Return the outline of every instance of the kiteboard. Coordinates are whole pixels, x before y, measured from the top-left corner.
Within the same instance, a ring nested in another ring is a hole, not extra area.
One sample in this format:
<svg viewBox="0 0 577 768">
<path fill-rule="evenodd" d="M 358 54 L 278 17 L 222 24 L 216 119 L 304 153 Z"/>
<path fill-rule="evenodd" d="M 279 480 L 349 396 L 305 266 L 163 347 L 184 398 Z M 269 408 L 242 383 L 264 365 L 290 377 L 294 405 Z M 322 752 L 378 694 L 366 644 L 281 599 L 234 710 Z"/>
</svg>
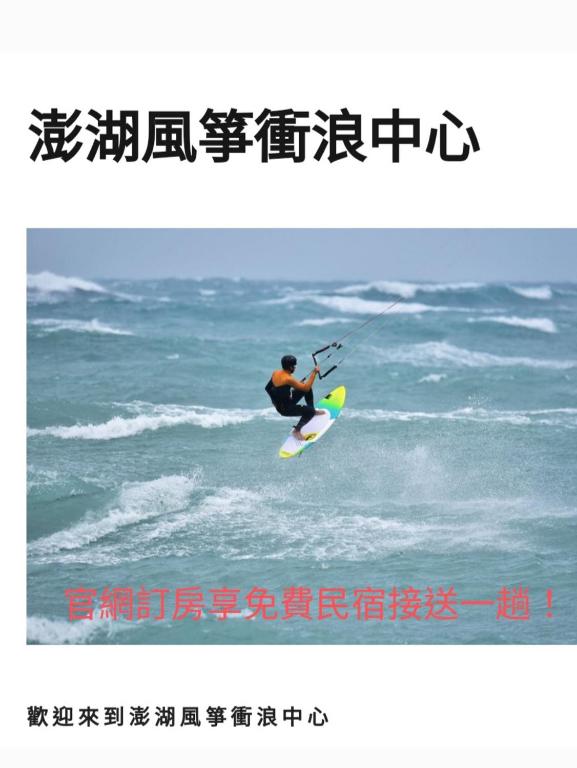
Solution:
<svg viewBox="0 0 577 768">
<path fill-rule="evenodd" d="M 339 415 L 345 403 L 346 395 L 346 389 L 343 385 L 333 390 L 317 403 L 314 408 L 325 411 L 322 415 L 314 416 L 301 430 L 305 440 L 298 440 L 291 433 L 280 448 L 279 454 L 280 458 L 291 458 L 300 455 L 307 448 L 319 440 L 329 429 Z"/>
</svg>

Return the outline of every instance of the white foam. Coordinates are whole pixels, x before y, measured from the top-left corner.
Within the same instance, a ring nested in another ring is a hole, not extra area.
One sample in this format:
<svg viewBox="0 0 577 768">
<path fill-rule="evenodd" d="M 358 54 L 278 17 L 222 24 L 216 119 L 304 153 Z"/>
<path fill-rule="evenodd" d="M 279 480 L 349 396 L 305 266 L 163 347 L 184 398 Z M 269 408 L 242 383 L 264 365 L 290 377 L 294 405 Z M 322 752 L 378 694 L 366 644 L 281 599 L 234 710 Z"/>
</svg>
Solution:
<svg viewBox="0 0 577 768">
<path fill-rule="evenodd" d="M 204 513 L 209 514 L 222 513 L 229 514 L 236 511 L 241 511 L 250 508 L 258 509 L 258 505 L 270 497 L 271 493 L 274 499 L 278 493 L 272 491 L 268 493 L 263 489 L 257 490 L 235 487 L 224 486 L 203 500 L 200 505 L 199 510 Z"/>
<path fill-rule="evenodd" d="M 122 621 L 114 621 L 110 619 L 99 619 L 71 621 L 59 619 L 52 619 L 40 616 L 29 616 L 27 620 L 27 642 L 54 645 L 67 644 L 83 644 L 91 640 L 99 633 L 105 633 L 109 638 L 119 631 L 130 629 L 135 625 Z"/>
<path fill-rule="evenodd" d="M 106 422 L 98 424 L 78 424 L 71 426 L 51 426 L 39 429 L 28 429 L 27 436 L 50 436 L 65 439 L 98 440 L 109 440 L 135 436 L 143 432 L 183 425 L 189 425 L 209 429 L 219 428 L 246 423 L 256 418 L 269 417 L 275 413 L 272 408 L 255 410 L 243 409 L 221 409 L 198 406 L 156 405 L 139 404 L 138 409 L 147 411 L 132 417 L 115 416 Z"/>
<path fill-rule="evenodd" d="M 228 619 L 237 619 L 254 620 L 255 618 L 254 614 L 254 610 L 249 608 L 243 608 L 245 609 L 240 609 L 238 613 L 234 614 L 228 614 Z M 218 620 L 218 614 L 213 614 L 215 619 Z"/>
<path fill-rule="evenodd" d="M 474 318 L 469 318 L 468 322 L 490 322 L 502 324 L 514 327 L 525 328 L 530 330 L 534 330 L 546 333 L 557 333 L 558 331 L 555 322 L 548 318 L 522 318 L 515 316 L 492 316 L 494 317 Z"/>
<path fill-rule="evenodd" d="M 58 471 L 39 468 L 32 465 L 29 465 L 27 469 L 27 486 L 28 492 L 34 488 L 52 485 L 58 482 L 60 478 Z"/>
<path fill-rule="evenodd" d="M 351 419 L 360 419 L 372 422 L 383 422 L 396 421 L 403 422 L 444 421 L 488 423 L 505 423 L 518 426 L 535 424 L 549 426 L 563 426 L 572 428 L 577 427 L 577 408 L 569 408 L 534 410 L 493 410 L 481 408 L 466 407 L 459 409 L 443 412 L 400 411 L 377 409 L 350 409 L 343 411 L 343 417 Z"/>
<path fill-rule="evenodd" d="M 323 562 L 334 560 L 351 562 L 384 557 L 409 549 L 445 552 L 454 549 L 458 551 L 488 547 L 504 551 L 521 546 L 518 531 L 514 535 L 498 524 L 487 525 L 487 518 L 494 515 L 494 508 L 488 509 L 487 499 L 478 505 L 479 514 L 464 520 L 459 502 L 455 506 L 455 515 L 448 519 L 435 515 L 436 519 L 426 520 L 407 513 L 417 499 L 430 500 L 432 494 L 446 493 L 447 477 L 442 466 L 436 466 L 429 451 L 418 447 L 404 456 L 396 457 L 396 462 L 403 474 L 404 486 L 412 479 L 407 499 L 399 498 L 396 503 L 401 509 L 399 516 L 382 515 L 383 503 L 353 505 L 346 509 L 330 506 L 317 511 L 307 507 L 292 514 L 279 515 L 278 506 L 261 499 L 258 505 L 241 505 L 235 515 L 223 510 L 204 520 L 195 519 L 196 524 L 213 535 L 204 537 L 204 548 L 217 552 L 221 558 L 237 560 L 311 560 Z M 449 505 L 443 497 L 443 509 Z"/>
<path fill-rule="evenodd" d="M 353 295 L 373 290 L 388 294 L 395 295 L 407 299 L 413 299 L 418 289 L 418 285 L 413 283 L 389 281 L 375 281 L 366 283 L 353 284 L 336 290 L 336 293 L 343 295 Z"/>
<path fill-rule="evenodd" d="M 491 367 L 512 367 L 517 366 L 558 370 L 565 370 L 577 367 L 577 360 L 550 360 L 522 357 L 514 357 L 500 356 L 490 353 L 470 350 L 457 347 L 446 342 L 427 342 L 413 345 L 404 345 L 396 348 L 386 349 L 375 348 L 374 352 L 378 359 L 387 363 L 404 363 L 416 366 L 452 365 L 460 367 L 480 368 Z"/>
<path fill-rule="evenodd" d="M 432 373 L 420 379 L 417 383 L 438 383 L 443 380 L 447 378 L 447 374 L 442 374 Z"/>
<path fill-rule="evenodd" d="M 464 492 L 460 469 L 445 464 L 432 446 L 415 446 L 407 451 L 389 445 L 378 458 L 380 471 L 375 473 L 375 464 L 356 463 L 358 488 L 368 482 L 375 494 L 341 498 L 337 505 L 323 500 L 322 492 L 316 503 L 308 502 L 306 493 L 311 477 L 298 477 L 279 485 L 259 486 L 257 490 L 238 487 L 219 487 L 203 498 L 194 498 L 184 509 L 173 514 L 152 518 L 84 548 L 64 549 L 37 557 L 37 562 L 80 563 L 107 566 L 155 557 L 187 557 L 208 553 L 220 560 L 294 560 L 326 562 L 333 559 L 352 562 L 398 555 L 400 550 L 443 552 L 451 551 L 464 552 L 486 547 L 504 552 L 526 548 L 527 543 L 518 527 L 511 526 L 511 519 L 548 519 L 552 516 L 575 517 L 575 508 L 552 508 L 534 499 L 460 497 Z"/>
<path fill-rule="evenodd" d="M 309 300 L 313 296 L 318 295 L 319 291 L 314 289 L 296 291 L 290 287 L 285 295 L 278 298 L 264 300 L 260 303 L 267 305 L 290 305 Z"/>
<path fill-rule="evenodd" d="M 200 472 L 187 476 L 180 475 L 164 476 L 151 481 L 124 484 L 119 494 L 116 505 L 100 516 L 88 515 L 81 521 L 68 528 L 33 541 L 28 546 L 28 554 L 33 557 L 56 553 L 62 550 L 72 550 L 84 547 L 128 525 L 132 525 L 150 518 L 162 516 L 183 509 L 189 502 L 199 483 Z"/>
<path fill-rule="evenodd" d="M 282 492 L 277 489 L 252 490 L 225 486 L 201 498 L 202 489 L 199 488 L 199 498 L 193 497 L 182 510 L 140 521 L 129 529 L 117 532 L 113 537 L 92 542 L 89 546 L 30 553 L 34 563 L 85 563 L 108 566 L 153 556 L 158 557 L 170 556 L 183 557 L 203 551 L 211 551 L 231 553 L 236 557 L 242 557 L 245 537 L 258 538 L 258 516 L 268 515 L 271 501 L 285 500 Z M 282 525 L 277 514 L 277 526 Z"/>
<path fill-rule="evenodd" d="M 50 293 L 54 292 L 63 293 L 70 293 L 76 291 L 80 291 L 96 293 L 110 293 L 105 288 L 97 283 L 76 277 L 68 277 L 54 274 L 48 271 L 44 271 L 36 274 L 28 274 L 27 279 L 27 286 L 29 290 L 33 290 L 43 293 Z"/>
<path fill-rule="evenodd" d="M 35 301 L 54 301 L 54 295 L 63 294 L 70 294 L 76 292 L 94 294 L 101 296 L 111 296 L 120 299 L 135 302 L 142 302 L 144 297 L 132 294 L 127 294 L 119 292 L 112 292 L 96 282 L 77 277 L 57 275 L 48 271 L 44 271 L 39 273 L 27 275 L 27 287 Z"/>
<path fill-rule="evenodd" d="M 166 359 L 171 360 L 177 360 L 180 358 L 180 354 L 176 353 L 174 354 L 168 355 L 167 354 Z"/>
<path fill-rule="evenodd" d="M 399 304 L 389 301 L 378 301 L 364 299 L 356 296 L 336 295 L 321 295 L 318 290 L 294 291 L 281 298 L 263 301 L 264 304 L 285 305 L 292 305 L 305 302 L 311 302 L 330 309 L 349 314 L 381 314 L 386 310 L 391 313 L 406 314 L 414 314 L 429 311 L 450 311 L 448 307 L 431 306 L 420 303 L 409 303 L 405 301 Z M 342 295 L 344 289 L 335 292 Z"/>
<path fill-rule="evenodd" d="M 91 333 L 127 336 L 134 336 L 132 332 L 115 328 L 102 323 L 96 319 L 89 321 L 85 321 L 70 319 L 43 319 L 41 318 L 30 321 L 31 325 L 42 328 L 45 332 L 49 333 L 67 331 L 82 333 Z"/>
<path fill-rule="evenodd" d="M 337 290 L 336 293 L 345 295 L 362 293 L 374 290 L 385 294 L 394 295 L 407 299 L 413 299 L 418 292 L 431 293 L 471 290 L 477 289 L 484 286 L 480 283 L 470 282 L 442 283 L 415 283 L 403 281 L 374 281 L 366 283 L 350 285 Z"/>
<path fill-rule="evenodd" d="M 528 299 L 545 300 L 549 300 L 552 298 L 553 294 L 551 287 L 547 285 L 536 287 L 518 287 L 510 286 L 511 290 L 518 295 Z"/>
<path fill-rule="evenodd" d="M 308 326 L 319 327 L 328 325 L 333 324 L 345 324 L 350 323 L 355 321 L 351 318 L 329 317 L 323 318 L 312 318 L 303 320 L 294 324 L 297 326 Z"/>
<path fill-rule="evenodd" d="M 440 311 L 446 308 L 435 307 L 417 303 L 400 303 L 394 306 L 389 302 L 372 301 L 356 297 L 332 296 L 324 296 L 314 295 L 306 298 L 322 306 L 345 313 L 354 314 L 373 314 L 377 315 L 387 310 L 391 314 L 414 314 L 429 311 Z"/>
</svg>

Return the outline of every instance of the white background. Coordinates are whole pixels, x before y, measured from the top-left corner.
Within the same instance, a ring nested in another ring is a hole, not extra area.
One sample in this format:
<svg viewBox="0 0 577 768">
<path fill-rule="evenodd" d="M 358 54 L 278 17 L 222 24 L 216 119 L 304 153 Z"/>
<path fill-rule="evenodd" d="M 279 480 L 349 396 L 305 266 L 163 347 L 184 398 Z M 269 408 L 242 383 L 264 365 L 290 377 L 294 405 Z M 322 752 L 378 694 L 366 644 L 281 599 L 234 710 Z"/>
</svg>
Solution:
<svg viewBox="0 0 577 768">
<path fill-rule="evenodd" d="M 100 3 L 85 7 L 71 3 L 19 3 L 2 25 L 1 179 L 2 335 L 2 582 L 0 714 L 1 747 L 12 751 L 11 764 L 73 765 L 97 749 L 116 747 L 109 756 L 92 755 L 86 764 L 158 763 L 157 749 L 174 749 L 170 759 L 178 765 L 244 762 L 252 764 L 347 763 L 360 759 L 369 765 L 575 765 L 574 695 L 577 681 L 575 647 L 27 647 L 25 643 L 25 233 L 27 227 L 321 227 L 576 227 L 577 132 L 575 26 L 568 3 L 485 3 L 469 9 L 464 3 L 408 3 L 405 11 L 386 3 L 291 3 L 274 8 L 268 3 Z M 124 165 L 75 159 L 68 164 L 31 162 L 30 110 L 63 109 L 184 109 L 200 117 L 207 106 L 258 111 L 264 107 L 335 111 L 344 105 L 366 117 L 388 115 L 394 106 L 432 126 L 446 108 L 475 128 L 482 148 L 465 163 L 445 163 L 421 150 L 401 150 L 401 164 L 391 165 L 389 149 L 370 150 L 366 163 L 259 163 L 258 149 L 218 166 L 201 154 L 194 165 L 162 161 Z M 112 703 L 315 706 L 327 709 L 331 722 L 325 729 L 193 729 L 28 729 L 25 716 L 28 704 L 98 706 Z"/>
</svg>

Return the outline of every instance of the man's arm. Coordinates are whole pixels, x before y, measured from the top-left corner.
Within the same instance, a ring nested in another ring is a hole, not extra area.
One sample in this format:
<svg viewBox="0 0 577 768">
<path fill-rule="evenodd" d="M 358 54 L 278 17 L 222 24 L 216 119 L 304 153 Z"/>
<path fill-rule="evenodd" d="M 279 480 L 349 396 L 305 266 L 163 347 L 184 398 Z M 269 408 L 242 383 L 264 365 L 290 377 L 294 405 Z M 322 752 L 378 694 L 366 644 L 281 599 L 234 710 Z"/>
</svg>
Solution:
<svg viewBox="0 0 577 768">
<path fill-rule="evenodd" d="M 288 377 L 287 384 L 288 384 L 295 389 L 306 392 L 310 390 L 319 371 L 318 365 L 316 366 L 309 376 L 305 383 L 297 380 L 292 376 Z"/>
</svg>

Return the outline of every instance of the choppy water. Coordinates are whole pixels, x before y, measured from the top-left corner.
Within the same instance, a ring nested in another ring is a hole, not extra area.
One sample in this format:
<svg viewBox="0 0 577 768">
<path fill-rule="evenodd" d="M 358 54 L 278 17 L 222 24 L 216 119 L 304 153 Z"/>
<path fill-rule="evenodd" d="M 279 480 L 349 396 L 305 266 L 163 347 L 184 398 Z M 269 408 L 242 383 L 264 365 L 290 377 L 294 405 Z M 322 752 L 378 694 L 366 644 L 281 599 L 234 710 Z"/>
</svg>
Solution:
<svg viewBox="0 0 577 768">
<path fill-rule="evenodd" d="M 577 631 L 573 594 L 577 578 L 577 284 L 507 285 L 386 283 L 294 283 L 221 280 L 91 281 L 45 273 L 28 278 L 28 636 L 30 642 L 163 643 L 575 643 Z M 282 616 L 282 589 L 296 585 L 312 588 L 433 588 L 453 586 L 461 599 L 495 599 L 501 587 L 528 586 L 531 612 L 529 621 L 496 620 L 494 606 L 461 606 L 457 621 L 372 621 L 344 620 L 246 620 L 246 611 L 236 620 L 218 621 L 206 612 L 201 620 L 68 622 L 64 589 L 120 587 L 159 589 L 200 586 L 209 602 L 209 589 L 262 587 L 276 594 Z M 295 353 L 302 362 L 297 372 L 309 371 L 311 350 L 342 335 L 401 296 L 402 301 L 335 374 L 315 388 L 318 396 L 340 383 L 348 386 L 348 402 L 341 418 L 324 440 L 296 461 L 279 461 L 276 453 L 292 422 L 273 413 L 263 387 L 282 354 Z M 546 589 L 553 589 L 553 618 L 546 617 Z"/>
</svg>

